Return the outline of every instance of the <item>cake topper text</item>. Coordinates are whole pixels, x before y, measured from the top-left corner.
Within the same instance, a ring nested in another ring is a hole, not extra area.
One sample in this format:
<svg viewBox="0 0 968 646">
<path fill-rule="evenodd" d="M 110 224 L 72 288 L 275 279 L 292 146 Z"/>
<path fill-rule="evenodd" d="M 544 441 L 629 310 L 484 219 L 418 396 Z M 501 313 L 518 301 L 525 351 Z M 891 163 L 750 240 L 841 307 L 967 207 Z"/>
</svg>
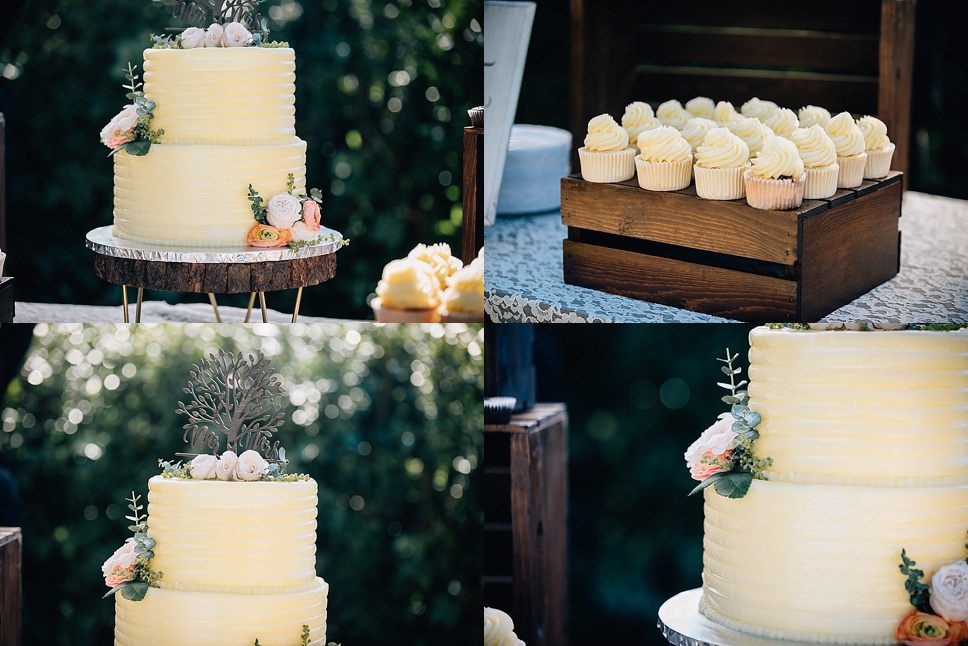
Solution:
<svg viewBox="0 0 968 646">
<path fill-rule="evenodd" d="M 212 23 L 221 23 L 238 22 L 252 31 L 257 31 L 262 23 L 263 18 L 256 8 L 263 0 L 153 0 L 154 3 L 166 8 L 173 17 L 186 24 L 204 27 Z"/>
<path fill-rule="evenodd" d="M 184 440 L 194 447 L 205 447 L 217 454 L 222 444 L 217 431 L 225 435 L 225 450 L 239 453 L 248 449 L 256 450 L 270 461 L 279 460 L 279 442 L 271 443 L 271 436 L 284 422 L 283 404 L 285 392 L 278 378 L 270 369 L 269 360 L 260 353 L 258 359 L 250 354 L 247 359 L 240 353 L 236 355 L 219 350 L 218 355 L 212 354 L 191 369 L 189 383 L 182 391 L 190 396 L 187 404 L 179 400 L 176 412 L 187 415 L 189 420 L 184 426 Z"/>
</svg>

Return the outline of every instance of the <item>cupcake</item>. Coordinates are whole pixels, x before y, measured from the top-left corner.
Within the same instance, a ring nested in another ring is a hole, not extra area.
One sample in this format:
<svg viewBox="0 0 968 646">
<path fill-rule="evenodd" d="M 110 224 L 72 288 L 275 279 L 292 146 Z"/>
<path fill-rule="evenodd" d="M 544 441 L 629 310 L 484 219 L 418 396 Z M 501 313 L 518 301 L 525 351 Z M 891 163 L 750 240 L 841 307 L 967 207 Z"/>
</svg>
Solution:
<svg viewBox="0 0 968 646">
<path fill-rule="evenodd" d="M 584 146 L 578 149 L 582 176 L 587 181 L 599 183 L 621 182 L 630 179 L 635 173 L 634 157 L 636 149 L 629 147 L 628 133 L 609 114 L 600 114 L 588 122 L 588 132 L 584 140 Z"/>
<path fill-rule="evenodd" d="M 755 208 L 771 210 L 798 208 L 802 202 L 805 180 L 804 167 L 796 146 L 791 140 L 774 134 L 766 139 L 760 152 L 752 159 L 751 166 L 744 174 L 747 204 Z"/>
<path fill-rule="evenodd" d="M 743 116 L 759 119 L 761 122 L 767 118 L 774 111 L 778 108 L 777 104 L 771 101 L 766 101 L 762 100 L 757 97 L 753 97 L 747 101 L 741 106 L 740 111 Z"/>
<path fill-rule="evenodd" d="M 789 138 L 792 133 L 799 125 L 799 121 L 797 115 L 791 109 L 785 108 L 778 108 L 763 120 L 764 125 L 768 127 L 777 135 Z"/>
<path fill-rule="evenodd" d="M 743 117 L 735 109 L 732 103 L 727 101 L 719 101 L 716 105 L 713 118 L 720 126 L 727 126 L 738 121 Z"/>
<path fill-rule="evenodd" d="M 833 142 L 820 124 L 816 123 L 807 128 L 799 128 L 794 131 L 789 138 L 796 145 L 805 169 L 806 177 L 804 189 L 804 199 L 828 198 L 837 191 L 837 180 L 839 173 L 836 150 Z"/>
<path fill-rule="evenodd" d="M 731 132 L 741 138 L 747 144 L 751 159 L 761 150 L 764 139 L 775 134 L 772 130 L 757 119 L 752 117 L 743 117 L 738 121 L 727 126 Z"/>
<path fill-rule="evenodd" d="M 376 288 L 376 297 L 369 301 L 378 323 L 425 323 L 438 322 L 440 317 L 438 312 L 440 290 L 437 278 L 432 267 L 426 263 L 409 257 L 391 261 L 384 268 L 382 277 Z"/>
<path fill-rule="evenodd" d="M 457 271 L 449 277 L 446 288 L 441 295 L 441 304 L 439 308 L 440 322 L 484 323 L 484 265 L 483 252 L 478 257 Z"/>
<path fill-rule="evenodd" d="M 888 138 L 886 125 L 880 120 L 875 117 L 867 115 L 860 118 L 856 122 L 864 137 L 867 156 L 863 178 L 868 179 L 884 178 L 889 172 L 892 158 L 896 145 Z"/>
<path fill-rule="evenodd" d="M 460 258 L 452 256 L 449 244 L 445 243 L 439 243 L 431 245 L 420 243 L 413 248 L 408 254 L 409 258 L 425 262 L 432 268 L 437 279 L 439 288 L 443 289 L 446 285 L 449 277 L 462 268 L 463 264 Z"/>
<path fill-rule="evenodd" d="M 745 196 L 744 173 L 749 167 L 749 149 L 744 141 L 724 127 L 709 129 L 702 145 L 697 149 L 694 172 L 697 195 L 703 199 L 725 200 L 738 199 Z"/>
<path fill-rule="evenodd" d="M 675 127 L 678 130 L 683 128 L 688 120 L 693 116 L 684 108 L 678 100 L 669 100 L 660 104 L 656 111 L 656 116 L 663 125 Z"/>
<path fill-rule="evenodd" d="M 826 126 L 831 117 L 830 113 L 824 108 L 812 105 L 808 105 L 800 108 L 798 112 L 798 117 L 801 128 L 808 128 L 814 124 L 818 124 L 822 127 Z"/>
<path fill-rule="evenodd" d="M 656 129 L 648 130 L 639 135 L 638 144 L 640 152 L 635 158 L 639 186 L 648 190 L 661 191 L 679 190 L 688 186 L 691 180 L 692 160 L 692 147 L 673 126 L 662 126 Z"/>
<path fill-rule="evenodd" d="M 695 117 L 703 118 L 712 120 L 715 107 L 715 103 L 710 98 L 703 96 L 697 96 L 690 100 L 685 104 L 685 108 L 689 113 Z"/>
<path fill-rule="evenodd" d="M 689 142 L 694 154 L 697 148 L 702 144 L 707 132 L 711 129 L 717 127 L 717 123 L 710 119 L 699 117 L 695 117 L 688 120 L 685 127 L 680 130 L 680 134 Z"/>
<path fill-rule="evenodd" d="M 642 132 L 662 125 L 660 121 L 655 118 L 652 107 L 648 103 L 637 101 L 626 106 L 621 122 L 628 135 L 629 146 L 634 147 L 637 141 L 638 135 Z"/>
<path fill-rule="evenodd" d="M 840 166 L 838 178 L 838 188 L 850 188 L 858 186 L 862 183 L 867 158 L 864 135 L 849 113 L 845 111 L 833 116 L 824 128 L 836 147 L 837 155 L 837 162 Z"/>
<path fill-rule="evenodd" d="M 514 397 L 495 396 L 485 398 L 484 403 L 484 420 L 486 424 L 498 424 L 502 425 L 510 422 L 512 416 L 518 400 Z"/>
<path fill-rule="evenodd" d="M 484 607 L 484 646 L 525 646 L 525 642 L 519 639 L 514 631 L 514 625 L 509 615 L 502 611 L 494 608 Z"/>
</svg>

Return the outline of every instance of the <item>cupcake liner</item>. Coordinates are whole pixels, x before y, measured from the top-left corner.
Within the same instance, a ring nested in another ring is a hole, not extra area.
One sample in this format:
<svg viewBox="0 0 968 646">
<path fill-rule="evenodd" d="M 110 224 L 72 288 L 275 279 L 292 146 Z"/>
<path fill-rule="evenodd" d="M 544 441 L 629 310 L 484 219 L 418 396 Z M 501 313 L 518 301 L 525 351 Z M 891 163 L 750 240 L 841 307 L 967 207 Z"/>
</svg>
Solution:
<svg viewBox="0 0 968 646">
<path fill-rule="evenodd" d="M 517 399 L 513 397 L 489 397 L 484 400 L 484 413 L 485 423 L 492 424 L 507 424 L 510 420 L 517 403 Z"/>
<path fill-rule="evenodd" d="M 683 189 L 690 185 L 692 174 L 692 154 L 681 160 L 669 162 L 649 162 L 644 160 L 641 155 L 634 157 L 639 186 L 645 189 L 656 191 L 671 191 Z"/>
<path fill-rule="evenodd" d="M 895 147 L 895 143 L 890 143 L 887 148 L 880 150 L 868 150 L 866 162 L 863 177 L 865 179 L 875 179 L 885 177 L 890 170 L 891 163 Z"/>
<path fill-rule="evenodd" d="M 438 310 L 441 323 L 484 323 L 484 313 L 478 314 L 463 312 L 450 312 L 442 307 Z"/>
<path fill-rule="evenodd" d="M 839 165 L 835 163 L 825 167 L 813 168 L 805 168 L 805 174 L 804 199 L 818 199 L 831 197 L 836 192 L 839 174 Z"/>
<path fill-rule="evenodd" d="M 747 170 L 744 175 L 747 203 L 754 208 L 769 210 L 779 210 L 794 209 L 801 205 L 804 193 L 805 174 L 793 179 L 764 179 L 753 176 L 751 171 Z"/>
<path fill-rule="evenodd" d="M 866 152 L 858 155 L 847 157 L 838 156 L 837 161 L 840 167 L 837 184 L 837 188 L 853 188 L 859 186 L 863 180 L 867 156 Z"/>
<path fill-rule="evenodd" d="M 598 152 L 588 151 L 584 146 L 578 149 L 582 177 L 587 181 L 598 183 L 611 183 L 624 181 L 632 178 L 635 174 L 634 160 L 636 153 L 635 149 L 629 148 L 620 151 Z"/>
<path fill-rule="evenodd" d="M 694 172 L 696 191 L 700 198 L 715 200 L 731 200 L 745 197 L 745 185 L 743 176 L 745 171 L 751 166 L 748 161 L 745 166 L 732 168 L 705 168 L 694 164 Z"/>
<path fill-rule="evenodd" d="M 398 309 L 386 307 L 382 305 L 382 300 L 378 297 L 372 300 L 370 304 L 374 312 L 376 322 L 381 323 L 434 323 L 440 321 L 440 315 L 437 308 L 425 309 Z"/>
</svg>

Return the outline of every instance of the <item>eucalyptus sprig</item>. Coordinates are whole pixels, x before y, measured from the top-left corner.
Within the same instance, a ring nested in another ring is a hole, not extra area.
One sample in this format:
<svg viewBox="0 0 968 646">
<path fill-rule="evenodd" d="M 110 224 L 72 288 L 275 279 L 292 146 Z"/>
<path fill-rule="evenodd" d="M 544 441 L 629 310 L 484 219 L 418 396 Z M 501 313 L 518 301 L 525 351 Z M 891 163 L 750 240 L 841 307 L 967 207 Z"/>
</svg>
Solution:
<svg viewBox="0 0 968 646">
<path fill-rule="evenodd" d="M 144 93 L 141 89 L 142 85 L 139 81 L 139 76 L 135 73 L 136 67 L 129 62 L 124 74 L 128 84 L 121 86 L 128 90 L 125 96 L 136 106 L 137 122 L 134 129 L 134 139 L 123 144 L 112 150 L 109 156 L 115 154 L 122 149 L 129 154 L 136 156 L 142 156 L 147 154 L 152 144 L 157 143 L 164 134 L 164 129 L 153 130 L 150 126 L 156 104 L 145 97 Z"/>
<path fill-rule="evenodd" d="M 934 612 L 931 607 L 929 602 L 930 596 L 930 590 L 929 586 L 921 581 L 924 576 L 923 570 L 915 568 L 916 562 L 910 559 L 906 554 L 906 550 L 902 549 L 901 556 L 902 561 L 899 567 L 901 573 L 908 577 L 905 582 L 905 588 L 909 594 L 911 605 L 920 611 L 930 614 Z"/>
<path fill-rule="evenodd" d="M 148 535 L 147 515 L 140 514 L 144 507 L 140 502 L 141 497 L 132 491 L 128 506 L 132 513 L 124 517 L 132 522 L 128 529 L 134 533 L 133 539 L 135 544 L 134 551 L 136 555 L 134 563 L 134 575 L 132 579 L 121 583 L 111 588 L 102 598 L 119 593 L 125 598 L 132 601 L 139 601 L 143 599 L 149 587 L 157 587 L 158 580 L 162 577 L 162 573 L 153 571 L 150 566 L 150 561 L 154 556 L 153 549 L 157 542 Z"/>
</svg>

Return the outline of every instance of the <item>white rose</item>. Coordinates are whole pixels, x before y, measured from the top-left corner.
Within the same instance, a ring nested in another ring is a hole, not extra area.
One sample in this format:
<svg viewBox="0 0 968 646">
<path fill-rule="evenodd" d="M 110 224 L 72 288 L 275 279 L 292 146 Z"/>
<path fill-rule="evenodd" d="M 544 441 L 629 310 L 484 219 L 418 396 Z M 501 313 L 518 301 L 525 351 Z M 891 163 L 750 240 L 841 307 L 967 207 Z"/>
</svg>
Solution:
<svg viewBox="0 0 968 646">
<path fill-rule="evenodd" d="M 300 220 L 294 223 L 291 227 L 292 239 L 295 241 L 312 241 L 317 239 L 320 235 L 319 231 L 314 231 L 304 222 Z"/>
<path fill-rule="evenodd" d="M 229 47 L 236 47 L 248 45 L 252 37 L 251 33 L 241 24 L 237 22 L 232 22 L 224 27 L 224 46 Z"/>
<path fill-rule="evenodd" d="M 133 104 L 129 104 L 122 109 L 121 112 L 114 116 L 108 124 L 104 127 L 100 133 L 100 140 L 104 143 L 108 142 L 117 131 L 126 132 L 135 128 L 139 117 L 137 113 L 137 106 Z"/>
<path fill-rule="evenodd" d="M 183 49 L 191 49 L 205 46 L 206 33 L 204 29 L 193 27 L 189 27 L 184 30 L 181 35 L 181 45 Z"/>
<path fill-rule="evenodd" d="M 734 441 L 738 434 L 730 429 L 735 421 L 730 413 L 722 413 L 716 422 L 704 431 L 700 436 L 687 450 L 684 455 L 690 469 L 696 464 L 704 453 L 709 452 L 715 456 L 722 455 L 733 446 Z"/>
<path fill-rule="evenodd" d="M 213 455 L 197 455 L 191 462 L 189 467 L 192 478 L 201 480 L 212 479 L 216 478 L 216 469 L 218 461 L 217 457 Z"/>
<path fill-rule="evenodd" d="M 256 450 L 246 450 L 239 456 L 235 470 L 236 477 L 240 480 L 253 481 L 261 479 L 269 464 Z"/>
<path fill-rule="evenodd" d="M 287 229 L 292 227 L 294 223 L 302 218 L 301 204 L 299 199 L 288 193 L 280 193 L 271 197 L 266 205 L 268 210 L 267 217 L 268 223 L 274 227 Z"/>
<path fill-rule="evenodd" d="M 221 25 L 217 23 L 213 23 L 205 32 L 205 47 L 223 47 L 225 42 L 224 35 L 224 31 Z"/>
<path fill-rule="evenodd" d="M 231 480 L 235 474 L 236 466 L 238 462 L 238 456 L 232 451 L 225 451 L 218 459 L 215 471 L 216 477 L 220 480 Z"/>
<path fill-rule="evenodd" d="M 943 566 L 933 575 L 930 585 L 930 606 L 939 615 L 949 622 L 962 621 L 968 621 L 968 562 L 960 560 L 953 563 Z"/>
</svg>

